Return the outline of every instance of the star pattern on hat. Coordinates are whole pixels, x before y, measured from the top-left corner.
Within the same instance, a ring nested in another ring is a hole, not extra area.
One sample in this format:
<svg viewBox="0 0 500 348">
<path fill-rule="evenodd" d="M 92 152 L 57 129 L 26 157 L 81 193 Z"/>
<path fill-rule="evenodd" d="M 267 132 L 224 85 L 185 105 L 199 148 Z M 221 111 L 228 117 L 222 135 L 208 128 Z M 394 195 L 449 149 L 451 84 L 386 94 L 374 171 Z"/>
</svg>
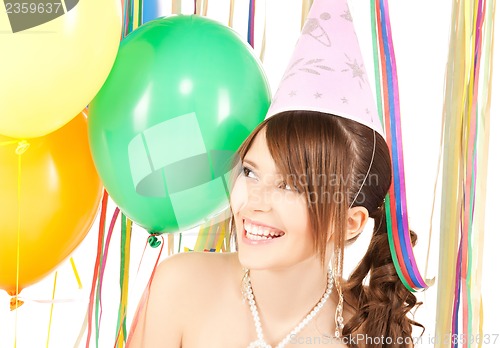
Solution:
<svg viewBox="0 0 500 348">
<path fill-rule="evenodd" d="M 327 47 L 331 47 L 331 42 L 330 38 L 328 34 L 320 24 L 320 20 L 327 21 L 325 20 L 330 20 L 331 16 L 329 13 L 325 12 L 320 15 L 320 19 L 314 18 L 308 18 L 303 27 L 302 35 L 308 35 L 321 44 Z"/>
<path fill-rule="evenodd" d="M 328 71 L 329 72 L 333 72 L 336 70 L 322 63 L 326 59 L 318 58 L 314 58 L 310 59 L 305 62 L 303 62 L 305 58 L 303 57 L 296 60 L 287 70 L 283 79 L 284 81 L 300 72 L 303 72 L 314 75 L 320 75 L 324 72 Z"/>
<path fill-rule="evenodd" d="M 350 22 L 354 21 L 352 17 L 349 9 L 346 9 L 342 15 L 339 16 Z"/>
<path fill-rule="evenodd" d="M 360 65 L 357 61 L 357 59 L 351 59 L 349 56 L 345 55 L 347 59 L 348 60 L 344 63 L 350 68 L 343 69 L 342 72 L 346 72 L 351 71 L 352 73 L 352 77 L 353 79 L 358 78 L 360 79 L 358 80 L 360 88 L 362 88 L 361 82 L 365 83 L 364 75 L 365 73 L 363 66 L 363 64 Z"/>
<path fill-rule="evenodd" d="M 314 95 L 315 98 L 317 99 L 322 98 L 322 93 L 316 92 Z"/>
</svg>

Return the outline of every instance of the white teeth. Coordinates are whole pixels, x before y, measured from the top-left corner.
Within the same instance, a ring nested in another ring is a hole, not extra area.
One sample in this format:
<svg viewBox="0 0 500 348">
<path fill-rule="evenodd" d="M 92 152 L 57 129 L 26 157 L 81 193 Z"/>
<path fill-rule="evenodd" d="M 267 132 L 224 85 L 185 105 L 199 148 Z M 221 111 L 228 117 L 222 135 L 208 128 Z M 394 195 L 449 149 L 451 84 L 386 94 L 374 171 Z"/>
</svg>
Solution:
<svg viewBox="0 0 500 348">
<path fill-rule="evenodd" d="M 249 222 L 245 221 L 244 222 L 244 228 L 247 232 L 247 236 L 249 239 L 256 240 L 266 240 L 271 239 L 274 237 L 280 237 L 285 234 L 284 233 L 284 232 L 271 229 L 263 226 L 257 225 L 255 225 Z"/>
<path fill-rule="evenodd" d="M 271 237 L 267 237 L 263 236 L 255 235 L 248 233 L 247 234 L 247 238 L 253 240 L 268 240 L 273 238 Z"/>
</svg>

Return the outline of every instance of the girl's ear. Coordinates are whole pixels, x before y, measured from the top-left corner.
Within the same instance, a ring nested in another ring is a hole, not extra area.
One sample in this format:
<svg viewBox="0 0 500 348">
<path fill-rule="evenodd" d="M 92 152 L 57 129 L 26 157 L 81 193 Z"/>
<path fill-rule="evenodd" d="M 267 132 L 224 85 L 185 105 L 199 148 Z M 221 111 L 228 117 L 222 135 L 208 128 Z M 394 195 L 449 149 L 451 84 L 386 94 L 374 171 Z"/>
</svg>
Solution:
<svg viewBox="0 0 500 348">
<path fill-rule="evenodd" d="M 348 216 L 347 227 L 345 239 L 347 241 L 357 237 L 363 230 L 369 218 L 369 214 L 366 208 L 361 206 L 357 207 L 353 207 L 348 210 Z"/>
</svg>

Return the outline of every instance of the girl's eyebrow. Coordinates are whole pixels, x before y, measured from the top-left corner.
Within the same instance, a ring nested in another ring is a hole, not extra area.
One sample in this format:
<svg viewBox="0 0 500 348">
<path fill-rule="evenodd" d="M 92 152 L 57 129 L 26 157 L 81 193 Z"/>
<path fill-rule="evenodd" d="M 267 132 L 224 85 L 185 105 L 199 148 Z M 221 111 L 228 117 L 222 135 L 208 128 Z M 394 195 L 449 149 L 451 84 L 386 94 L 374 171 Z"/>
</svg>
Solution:
<svg viewBox="0 0 500 348">
<path fill-rule="evenodd" d="M 244 158 L 243 161 L 244 164 L 245 162 L 251 166 L 251 167 L 257 171 L 259 171 L 259 168 L 257 164 L 251 160 Z M 280 174 L 274 174 L 277 175 L 281 177 L 283 176 Z"/>
<path fill-rule="evenodd" d="M 258 169 L 258 165 L 252 161 L 248 159 L 244 158 L 246 159 L 243 159 L 243 162 L 246 162 L 256 169 Z"/>
</svg>

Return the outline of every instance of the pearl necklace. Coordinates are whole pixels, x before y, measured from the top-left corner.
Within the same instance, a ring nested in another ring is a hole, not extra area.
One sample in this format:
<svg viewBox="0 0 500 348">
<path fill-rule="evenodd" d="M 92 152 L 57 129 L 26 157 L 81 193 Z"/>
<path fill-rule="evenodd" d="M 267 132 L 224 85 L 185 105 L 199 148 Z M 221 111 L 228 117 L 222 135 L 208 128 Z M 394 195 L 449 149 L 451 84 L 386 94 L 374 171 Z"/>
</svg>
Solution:
<svg viewBox="0 0 500 348">
<path fill-rule="evenodd" d="M 315 306 L 300 323 L 288 333 L 276 347 L 277 348 L 282 348 L 291 341 L 292 338 L 297 334 L 317 315 L 328 299 L 332 291 L 334 281 L 331 268 L 327 274 L 328 283 L 324 294 Z M 258 339 L 250 343 L 248 348 L 271 348 L 273 347 L 264 340 L 262 328 L 251 284 L 248 270 L 246 270 L 244 280 L 244 288 L 246 292 L 246 297 L 248 300 L 254 323 Z"/>
</svg>

